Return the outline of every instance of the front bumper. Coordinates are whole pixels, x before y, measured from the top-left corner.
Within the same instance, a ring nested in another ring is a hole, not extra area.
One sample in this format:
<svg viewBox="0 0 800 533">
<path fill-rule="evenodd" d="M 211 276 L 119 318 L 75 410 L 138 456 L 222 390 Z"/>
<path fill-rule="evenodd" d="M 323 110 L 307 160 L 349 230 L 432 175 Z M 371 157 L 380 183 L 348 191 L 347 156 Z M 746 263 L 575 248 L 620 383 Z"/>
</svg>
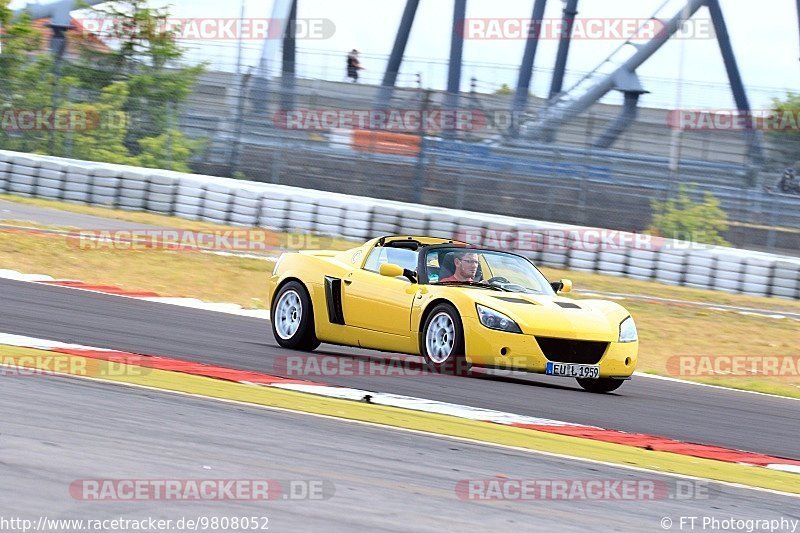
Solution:
<svg viewBox="0 0 800 533">
<path fill-rule="evenodd" d="M 466 355 L 470 363 L 480 366 L 518 370 L 544 374 L 548 358 L 543 354 L 533 335 L 508 333 L 488 329 L 481 325 L 477 319 L 464 318 L 464 324 Z M 638 342 L 625 343 L 609 342 L 606 350 L 599 362 L 600 377 L 629 377 L 634 372 L 638 357 Z"/>
</svg>

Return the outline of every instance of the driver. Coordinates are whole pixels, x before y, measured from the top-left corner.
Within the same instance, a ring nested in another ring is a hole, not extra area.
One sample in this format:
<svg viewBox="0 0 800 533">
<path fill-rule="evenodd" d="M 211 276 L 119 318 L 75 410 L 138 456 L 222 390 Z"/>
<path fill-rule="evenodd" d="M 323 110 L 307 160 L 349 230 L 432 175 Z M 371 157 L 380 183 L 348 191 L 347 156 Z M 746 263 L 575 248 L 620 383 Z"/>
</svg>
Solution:
<svg viewBox="0 0 800 533">
<path fill-rule="evenodd" d="M 454 273 L 450 276 L 439 280 L 439 282 L 458 281 L 475 281 L 479 263 L 477 254 L 473 252 L 466 252 L 461 251 L 455 252 L 454 261 L 455 269 Z"/>
</svg>

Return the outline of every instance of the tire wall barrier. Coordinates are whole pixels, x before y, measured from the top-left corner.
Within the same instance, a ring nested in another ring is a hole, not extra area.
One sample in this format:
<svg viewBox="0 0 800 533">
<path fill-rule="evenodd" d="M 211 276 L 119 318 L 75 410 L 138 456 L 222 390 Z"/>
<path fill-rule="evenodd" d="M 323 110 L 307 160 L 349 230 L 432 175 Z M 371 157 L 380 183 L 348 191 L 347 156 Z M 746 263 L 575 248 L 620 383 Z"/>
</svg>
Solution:
<svg viewBox="0 0 800 533">
<path fill-rule="evenodd" d="M 800 258 L 725 247 L 715 247 L 622 232 L 411 204 L 241 180 L 4 151 L 0 151 L 0 193 L 5 193 L 177 216 L 182 218 L 232 225 L 269 228 L 276 231 L 312 233 L 361 240 L 388 234 L 431 235 L 515 251 L 542 265 L 735 293 L 800 299 Z"/>
</svg>

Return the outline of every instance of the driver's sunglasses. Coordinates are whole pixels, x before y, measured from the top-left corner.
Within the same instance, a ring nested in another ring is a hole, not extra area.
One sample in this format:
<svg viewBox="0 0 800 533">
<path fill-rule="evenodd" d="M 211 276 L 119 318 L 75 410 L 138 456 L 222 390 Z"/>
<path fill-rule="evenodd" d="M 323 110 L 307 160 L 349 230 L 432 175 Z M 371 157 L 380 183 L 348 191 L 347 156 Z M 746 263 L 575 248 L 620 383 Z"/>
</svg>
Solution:
<svg viewBox="0 0 800 533">
<path fill-rule="evenodd" d="M 460 259 L 461 262 L 464 263 L 475 265 L 479 264 L 479 261 L 477 260 L 470 260 Z"/>
</svg>

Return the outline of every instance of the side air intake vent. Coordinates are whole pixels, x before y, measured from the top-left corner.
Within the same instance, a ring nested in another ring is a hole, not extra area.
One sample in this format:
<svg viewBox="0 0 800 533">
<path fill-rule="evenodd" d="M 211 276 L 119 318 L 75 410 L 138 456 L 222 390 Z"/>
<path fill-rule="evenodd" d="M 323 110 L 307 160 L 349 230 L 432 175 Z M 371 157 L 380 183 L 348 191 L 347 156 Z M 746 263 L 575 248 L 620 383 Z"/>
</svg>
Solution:
<svg viewBox="0 0 800 533">
<path fill-rule="evenodd" d="M 343 312 L 341 292 L 341 279 L 328 276 L 325 276 L 324 282 L 327 308 L 330 323 L 344 325 L 345 323 Z"/>
<path fill-rule="evenodd" d="M 563 308 L 570 309 L 581 309 L 581 307 L 573 303 L 565 302 L 555 302 L 556 304 L 557 305 Z"/>
</svg>

